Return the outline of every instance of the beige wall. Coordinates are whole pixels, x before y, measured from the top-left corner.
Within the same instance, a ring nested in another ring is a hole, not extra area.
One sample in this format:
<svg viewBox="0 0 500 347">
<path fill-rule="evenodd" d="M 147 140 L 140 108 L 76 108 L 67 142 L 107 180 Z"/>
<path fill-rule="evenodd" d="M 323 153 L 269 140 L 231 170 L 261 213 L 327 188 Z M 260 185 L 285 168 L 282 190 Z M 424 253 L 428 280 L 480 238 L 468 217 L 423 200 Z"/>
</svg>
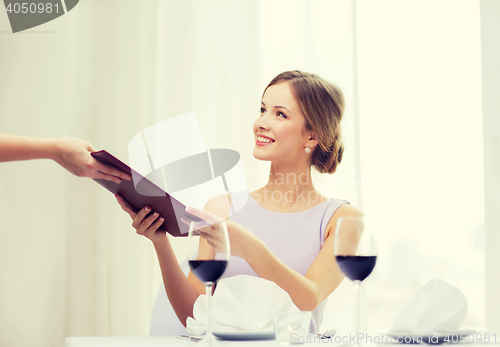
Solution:
<svg viewBox="0 0 500 347">
<path fill-rule="evenodd" d="M 482 75 L 483 101 L 484 157 L 485 201 L 485 235 L 486 257 L 486 282 L 487 286 L 486 301 L 486 319 L 487 327 L 490 332 L 500 332 L 500 284 L 500 273 L 497 268 L 500 263 L 500 253 L 498 252 L 500 244 L 500 215 L 499 211 L 500 205 L 500 98 L 500 71 L 498 62 L 500 61 L 500 2 L 493 0 L 481 0 L 481 25 Z"/>
</svg>

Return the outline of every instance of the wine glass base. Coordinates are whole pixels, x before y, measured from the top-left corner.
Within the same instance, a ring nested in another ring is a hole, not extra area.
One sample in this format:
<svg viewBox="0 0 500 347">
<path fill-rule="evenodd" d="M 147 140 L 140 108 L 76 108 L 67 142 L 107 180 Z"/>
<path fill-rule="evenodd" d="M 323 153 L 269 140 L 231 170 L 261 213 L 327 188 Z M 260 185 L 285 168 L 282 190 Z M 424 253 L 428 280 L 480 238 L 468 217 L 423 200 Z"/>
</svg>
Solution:
<svg viewBox="0 0 500 347">
<path fill-rule="evenodd" d="M 220 342 L 218 338 L 214 336 L 211 332 L 207 333 L 206 333 L 204 337 L 199 341 L 197 343 L 198 346 L 216 346 L 220 345 Z"/>
</svg>

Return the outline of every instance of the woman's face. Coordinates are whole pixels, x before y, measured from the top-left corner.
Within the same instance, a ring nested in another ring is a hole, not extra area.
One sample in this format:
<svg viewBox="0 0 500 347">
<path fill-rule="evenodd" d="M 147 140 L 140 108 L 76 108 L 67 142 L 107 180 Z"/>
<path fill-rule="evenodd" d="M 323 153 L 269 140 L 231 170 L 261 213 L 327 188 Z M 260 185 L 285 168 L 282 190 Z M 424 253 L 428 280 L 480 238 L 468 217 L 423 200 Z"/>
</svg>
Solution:
<svg viewBox="0 0 500 347">
<path fill-rule="evenodd" d="M 274 161 L 296 161 L 299 156 L 306 156 L 305 148 L 309 143 L 309 139 L 311 135 L 311 131 L 307 131 L 305 118 L 302 113 L 299 105 L 292 92 L 289 82 L 282 82 L 269 87 L 262 98 L 260 115 L 255 122 L 253 128 L 256 142 L 253 154 L 256 159 Z"/>
</svg>

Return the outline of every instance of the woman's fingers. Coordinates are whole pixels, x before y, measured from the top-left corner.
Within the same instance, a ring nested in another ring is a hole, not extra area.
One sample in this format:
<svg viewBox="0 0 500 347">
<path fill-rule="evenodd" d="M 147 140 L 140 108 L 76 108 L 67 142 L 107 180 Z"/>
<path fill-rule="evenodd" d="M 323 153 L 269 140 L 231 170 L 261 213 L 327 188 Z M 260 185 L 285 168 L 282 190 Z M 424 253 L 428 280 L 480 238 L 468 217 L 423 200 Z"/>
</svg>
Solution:
<svg viewBox="0 0 500 347">
<path fill-rule="evenodd" d="M 122 209 L 129 214 L 132 219 L 135 219 L 136 215 L 136 211 L 135 213 L 133 209 L 119 194 L 115 194 L 115 197 L 117 200 Z"/>
<path fill-rule="evenodd" d="M 216 216 L 206 211 L 202 210 L 192 207 L 187 207 L 186 210 L 187 213 L 181 218 L 181 221 L 191 226 L 192 222 L 192 228 L 197 231 L 200 236 L 207 241 L 208 245 L 212 247 L 216 251 L 222 247 L 224 235 L 221 231 L 221 227 L 220 222 L 226 220 Z M 195 217 L 201 219 L 201 221 L 197 221 L 189 216 L 191 215 Z"/>
<path fill-rule="evenodd" d="M 145 206 L 139 211 L 135 217 L 133 222 L 132 225 L 135 229 L 139 228 L 142 224 L 146 216 L 151 212 L 151 208 L 149 206 Z M 154 215 L 157 217 L 158 217 L 157 211 L 156 214 L 157 215 L 153 214 L 150 217 Z"/>
<path fill-rule="evenodd" d="M 210 242 L 215 242 L 218 238 L 210 233 L 199 230 L 198 230 L 200 237 L 201 237 Z"/>
<path fill-rule="evenodd" d="M 133 221 L 132 225 L 136 230 L 137 234 L 148 236 L 151 232 L 155 232 L 160 228 L 164 221 L 164 217 L 160 217 L 159 213 L 155 211 L 150 215 L 148 216 L 152 209 L 148 206 L 143 207 L 139 212 L 135 213 L 130 205 L 117 193 L 115 196 L 122 209 L 129 214 Z"/>
<path fill-rule="evenodd" d="M 210 225 L 203 221 L 194 221 L 188 217 L 186 215 L 185 217 L 181 217 L 181 221 L 191 227 L 191 223 L 193 223 L 193 229 L 198 231 L 198 233 L 204 231 L 209 232 L 210 229 L 213 228 L 213 225 Z"/>
<path fill-rule="evenodd" d="M 144 219 L 136 229 L 137 230 L 137 234 L 144 235 L 148 234 L 152 232 L 154 233 L 159 228 L 160 228 L 165 218 L 161 217 L 160 217 L 159 213 L 155 211 L 154 213 L 153 213 L 148 217 Z"/>
<path fill-rule="evenodd" d="M 161 217 L 157 219 L 145 230 L 144 234 L 154 233 L 160 229 L 163 223 L 164 219 L 165 218 Z M 165 230 L 160 230 L 163 231 Z"/>
<path fill-rule="evenodd" d="M 211 225 L 219 222 L 223 220 L 225 220 L 206 211 L 189 206 L 187 206 L 185 211 L 189 214 L 190 214 L 201 219 L 205 222 L 205 226 L 207 224 Z M 186 215 L 187 218 L 190 215 Z M 200 223 L 204 223 L 202 222 L 197 222 Z"/>
<path fill-rule="evenodd" d="M 153 211 L 150 215 L 151 209 L 149 206 L 146 206 L 136 213 L 135 213 L 130 205 L 117 193 L 115 196 L 122 209 L 129 214 L 133 221 L 132 225 L 135 230 L 136 228 L 136 233 L 146 237 L 154 243 L 158 241 L 164 241 L 166 236 L 166 232 L 163 228 L 162 230 L 161 227 L 164 221 L 164 217 L 161 217 L 157 211 Z M 155 232 L 159 231 L 159 233 Z"/>
</svg>

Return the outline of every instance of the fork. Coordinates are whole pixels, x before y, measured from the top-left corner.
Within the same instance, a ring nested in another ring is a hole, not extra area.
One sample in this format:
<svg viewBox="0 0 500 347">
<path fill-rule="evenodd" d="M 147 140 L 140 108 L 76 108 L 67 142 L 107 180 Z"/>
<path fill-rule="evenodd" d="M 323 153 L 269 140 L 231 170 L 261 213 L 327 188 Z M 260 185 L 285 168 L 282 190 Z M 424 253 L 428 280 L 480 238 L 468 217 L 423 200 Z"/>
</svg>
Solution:
<svg viewBox="0 0 500 347">
<path fill-rule="evenodd" d="M 182 339 L 187 339 L 191 341 L 199 341 L 203 338 L 193 336 L 183 335 L 179 335 L 175 337 Z"/>
<path fill-rule="evenodd" d="M 328 329 L 321 335 L 321 339 L 328 339 L 334 336 L 336 332 L 337 329 Z"/>
</svg>

